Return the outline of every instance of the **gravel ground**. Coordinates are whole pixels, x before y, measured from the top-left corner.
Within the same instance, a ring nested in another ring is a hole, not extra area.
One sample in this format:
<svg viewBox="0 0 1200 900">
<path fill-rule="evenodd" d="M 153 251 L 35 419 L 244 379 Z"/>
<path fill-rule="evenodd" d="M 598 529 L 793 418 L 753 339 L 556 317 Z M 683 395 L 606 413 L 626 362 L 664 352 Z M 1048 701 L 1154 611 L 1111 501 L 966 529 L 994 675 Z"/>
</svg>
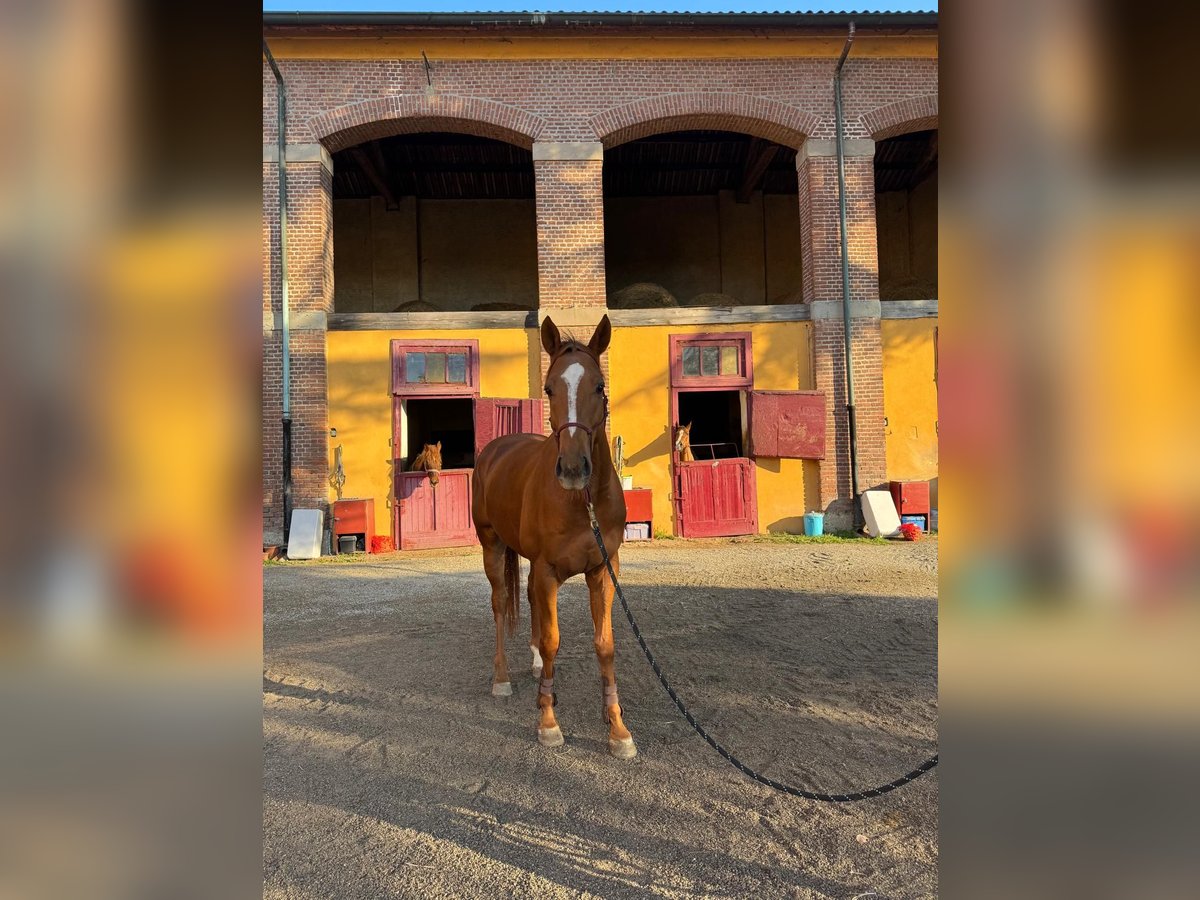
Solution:
<svg viewBox="0 0 1200 900">
<path fill-rule="evenodd" d="M 565 746 L 548 750 L 536 744 L 535 684 L 528 670 L 528 605 L 523 602 L 520 638 L 509 655 L 515 696 L 496 700 L 489 694 L 494 632 L 478 549 L 388 555 L 361 562 L 288 563 L 265 566 L 264 779 L 264 896 L 270 898 L 495 897 L 929 897 L 937 895 L 937 771 L 883 798 L 850 804 L 818 804 L 776 793 L 734 770 L 691 731 L 660 688 L 617 607 L 613 613 L 622 704 L 640 754 L 625 762 L 607 756 L 585 584 L 574 578 L 560 592 L 561 647 L 555 681 Z M 753 768 L 786 783 L 824 791 L 851 790 L 890 781 L 934 752 L 936 740 L 937 543 L 788 543 L 746 540 L 635 543 L 622 549 L 622 580 L 639 625 L 676 689 L 702 723 Z"/>
</svg>

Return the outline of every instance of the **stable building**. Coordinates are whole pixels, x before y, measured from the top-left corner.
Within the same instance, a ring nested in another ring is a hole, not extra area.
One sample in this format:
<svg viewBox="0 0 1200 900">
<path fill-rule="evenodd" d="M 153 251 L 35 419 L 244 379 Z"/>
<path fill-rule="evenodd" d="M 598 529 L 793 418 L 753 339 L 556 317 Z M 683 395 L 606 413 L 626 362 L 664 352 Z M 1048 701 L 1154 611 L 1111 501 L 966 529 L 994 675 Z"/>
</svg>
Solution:
<svg viewBox="0 0 1200 900">
<path fill-rule="evenodd" d="M 538 325 L 545 315 L 585 340 L 605 313 L 615 328 L 605 366 L 612 404 L 608 432 L 638 493 L 636 515 L 658 533 L 688 537 L 800 531 L 804 512 L 824 511 L 827 529 L 849 527 L 856 468 L 859 492 L 905 479 L 937 483 L 937 279 L 938 43 L 936 14 L 266 14 L 263 74 L 264 284 L 264 543 L 282 542 L 286 507 L 331 509 L 338 496 L 371 500 L 364 531 L 391 536 L 400 549 L 471 543 L 470 482 L 475 456 L 492 437 L 514 431 L 546 432 Z M 412 465 L 425 444 L 441 441 L 444 470 L 436 491 Z M 847 415 L 846 345 L 855 398 L 854 454 Z M 283 136 L 286 216 L 280 217 L 279 137 Z M 843 284 L 840 124 L 848 284 Z M 688 424 L 692 460 L 682 458 L 676 437 Z M 834 101 L 834 73 L 841 62 L 841 116 Z"/>
</svg>

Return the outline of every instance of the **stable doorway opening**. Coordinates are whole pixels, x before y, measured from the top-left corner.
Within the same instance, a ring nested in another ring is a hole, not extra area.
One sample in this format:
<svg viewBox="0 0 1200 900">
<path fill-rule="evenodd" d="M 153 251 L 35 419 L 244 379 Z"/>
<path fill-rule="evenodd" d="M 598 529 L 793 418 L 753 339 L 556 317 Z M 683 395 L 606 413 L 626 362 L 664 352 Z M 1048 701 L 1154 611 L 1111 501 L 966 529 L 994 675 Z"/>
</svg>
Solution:
<svg viewBox="0 0 1200 900">
<path fill-rule="evenodd" d="M 680 391 L 678 397 L 678 424 L 684 426 L 691 424 L 690 443 L 696 461 L 745 457 L 744 425 L 745 417 L 744 393 L 738 390 L 721 390 L 717 391 Z"/>
<path fill-rule="evenodd" d="M 442 443 L 441 454 L 443 469 L 460 469 L 473 468 L 475 456 L 475 424 L 472 397 L 456 398 L 414 398 L 401 401 L 402 430 L 404 469 L 410 471 L 414 460 L 422 451 L 425 444 Z"/>
</svg>

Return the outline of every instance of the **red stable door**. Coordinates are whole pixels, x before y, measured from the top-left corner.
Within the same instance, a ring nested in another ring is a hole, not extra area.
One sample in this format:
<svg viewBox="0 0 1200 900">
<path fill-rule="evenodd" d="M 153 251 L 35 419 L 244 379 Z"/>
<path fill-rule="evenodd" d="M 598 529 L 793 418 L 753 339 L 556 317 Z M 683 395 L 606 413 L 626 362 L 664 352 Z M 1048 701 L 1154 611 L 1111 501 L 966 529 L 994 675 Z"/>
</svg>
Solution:
<svg viewBox="0 0 1200 900">
<path fill-rule="evenodd" d="M 678 515 L 677 519 L 682 537 L 710 537 L 754 534 L 758 531 L 757 522 L 755 466 L 752 460 L 744 457 L 677 463 L 676 495 Z"/>
<path fill-rule="evenodd" d="M 753 361 L 750 332 L 727 332 L 669 336 L 672 439 L 678 425 L 691 423 L 694 461 L 683 462 L 678 451 L 672 448 L 674 472 L 674 499 L 677 533 L 683 537 L 711 537 L 753 534 L 758 530 L 755 463 L 745 455 L 745 396 L 753 387 Z"/>
<path fill-rule="evenodd" d="M 399 471 L 405 461 L 399 458 L 396 462 L 394 527 L 397 547 L 402 550 L 465 546 L 478 542 L 471 515 L 473 478 L 473 468 L 442 469 L 437 487 L 431 485 L 425 471 Z M 523 432 L 542 433 L 542 400 L 470 397 L 462 402 L 470 402 L 475 458 L 492 439 L 508 434 Z M 397 396 L 394 446 L 406 450 L 408 442 L 402 438 L 400 422 L 401 398 Z M 430 439 L 437 436 L 437 422 L 429 425 Z"/>
<path fill-rule="evenodd" d="M 437 487 L 430 485 L 428 476 L 424 471 L 398 472 L 396 480 L 398 547 L 403 550 L 466 546 L 477 542 L 471 516 L 471 469 L 442 470 Z"/>
</svg>

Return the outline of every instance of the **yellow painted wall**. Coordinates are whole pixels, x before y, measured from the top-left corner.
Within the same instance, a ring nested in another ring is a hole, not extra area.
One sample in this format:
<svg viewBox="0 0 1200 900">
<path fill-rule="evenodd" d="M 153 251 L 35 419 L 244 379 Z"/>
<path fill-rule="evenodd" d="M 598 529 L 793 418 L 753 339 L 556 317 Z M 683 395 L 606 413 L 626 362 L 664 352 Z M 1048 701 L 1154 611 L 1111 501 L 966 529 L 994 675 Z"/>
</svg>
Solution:
<svg viewBox="0 0 1200 900">
<path fill-rule="evenodd" d="M 334 331 L 327 336 L 329 427 L 337 429 L 338 437 L 329 441 L 329 465 L 332 472 L 335 446 L 343 445 L 344 497 L 374 497 L 377 534 L 391 534 L 391 510 L 387 502 L 392 490 L 391 438 L 390 340 L 479 340 L 481 395 L 487 397 L 540 397 L 538 332 L 532 329 L 481 329 L 472 333 L 459 330 L 397 331 Z M 611 436 L 624 436 L 627 474 L 633 476 L 635 486 L 653 488 L 655 530 L 674 533 L 671 502 L 670 449 L 669 335 L 719 331 L 751 331 L 756 389 L 765 390 L 812 390 L 811 335 L 809 322 L 720 326 L 657 326 L 616 328 L 610 350 L 610 387 L 613 416 Z M 759 459 L 756 470 L 760 531 L 801 531 L 803 512 L 817 508 L 818 466 L 815 461 Z"/>
<path fill-rule="evenodd" d="M 615 328 L 610 352 L 610 388 L 613 413 L 612 436 L 622 435 L 625 448 L 625 474 L 633 476 L 634 486 L 653 489 L 654 527 L 657 532 L 674 533 L 670 461 L 671 441 L 670 422 L 669 335 L 723 331 L 751 331 L 756 390 L 813 390 L 810 323 L 804 322 L 719 326 L 655 326 Z M 758 460 L 756 472 L 760 531 L 802 531 L 802 513 L 818 507 L 818 465 L 814 460 Z"/>
<path fill-rule="evenodd" d="M 935 355 L 934 346 L 936 318 L 886 319 L 881 322 L 883 350 L 884 412 L 888 422 L 886 430 L 886 463 L 889 480 L 925 480 L 938 476 L 937 387 L 934 378 Z"/>
<path fill-rule="evenodd" d="M 334 331 L 327 334 L 328 398 L 328 425 L 337 429 L 338 436 L 329 440 L 329 466 L 332 473 L 336 445 L 343 445 L 343 467 L 346 477 L 342 495 L 347 498 L 374 497 L 377 534 L 392 535 L 391 510 L 387 502 L 392 492 L 391 436 L 392 400 L 390 389 L 390 341 L 394 339 L 458 341 L 477 338 L 480 350 L 480 392 L 483 397 L 522 398 L 540 396 L 536 331 L 531 329 L 482 329 L 472 332 L 457 330 L 399 331 Z M 332 488 L 328 499 L 337 499 Z"/>
</svg>

